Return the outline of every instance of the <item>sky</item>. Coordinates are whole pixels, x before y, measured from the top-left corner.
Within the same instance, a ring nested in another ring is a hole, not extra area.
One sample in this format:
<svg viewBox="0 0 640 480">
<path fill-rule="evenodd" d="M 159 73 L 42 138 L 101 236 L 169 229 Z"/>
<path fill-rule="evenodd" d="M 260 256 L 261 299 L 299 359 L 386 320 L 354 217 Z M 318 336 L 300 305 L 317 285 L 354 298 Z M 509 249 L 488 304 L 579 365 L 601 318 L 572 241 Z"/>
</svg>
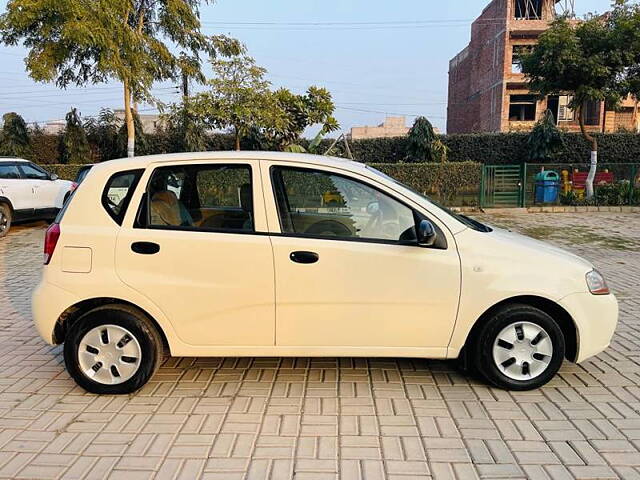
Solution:
<svg viewBox="0 0 640 480">
<path fill-rule="evenodd" d="M 409 125 L 418 114 L 428 117 L 434 125 L 445 131 L 449 60 L 468 44 L 471 24 L 490 0 L 321 0 L 218 0 L 201 8 L 203 31 L 208 34 L 228 34 L 242 41 L 259 64 L 268 70 L 268 77 L 274 88 L 285 87 L 302 94 L 310 85 L 326 87 L 332 93 L 336 107 L 336 116 L 345 134 L 353 126 L 380 124 L 386 115 L 405 115 Z M 84 115 L 95 115 L 101 107 L 122 108 L 121 88 L 117 82 L 64 90 L 33 82 L 24 70 L 24 48 L 0 46 L 0 114 L 10 111 L 17 111 L 29 122 L 43 123 L 64 117 L 71 107 L 76 107 Z M 577 14 L 607 11 L 610 0 L 575 0 Z M 160 84 L 153 89 L 158 99 L 165 102 L 178 101 L 180 96 L 172 84 Z M 0 10 L 5 11 L 7 0 L 0 0 Z M 140 106 L 141 111 L 154 111 L 150 106 Z"/>
</svg>

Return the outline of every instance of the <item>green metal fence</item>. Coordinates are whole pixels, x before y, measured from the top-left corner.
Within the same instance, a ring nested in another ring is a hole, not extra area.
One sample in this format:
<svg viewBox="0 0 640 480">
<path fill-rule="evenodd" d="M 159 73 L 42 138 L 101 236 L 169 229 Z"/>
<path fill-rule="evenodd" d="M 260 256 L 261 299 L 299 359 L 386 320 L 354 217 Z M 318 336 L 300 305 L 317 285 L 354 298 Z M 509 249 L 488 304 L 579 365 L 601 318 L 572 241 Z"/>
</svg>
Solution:
<svg viewBox="0 0 640 480">
<path fill-rule="evenodd" d="M 485 207 L 502 208 L 523 206 L 524 198 L 524 181 L 526 177 L 526 165 L 485 165 L 483 171 L 480 188 L 480 206 Z"/>
<path fill-rule="evenodd" d="M 594 198 L 586 199 L 585 178 L 589 171 L 590 164 L 547 164 L 498 165 L 484 165 L 481 184 L 479 190 L 479 205 L 485 208 L 568 205 L 619 206 L 640 206 L 640 164 L 617 163 L 613 164 L 599 164 L 594 185 Z M 556 186 L 545 185 L 536 180 L 538 173 L 552 171 L 557 173 L 560 179 Z M 536 195 L 542 188 L 552 188 L 551 192 L 542 199 L 542 195 Z"/>
</svg>

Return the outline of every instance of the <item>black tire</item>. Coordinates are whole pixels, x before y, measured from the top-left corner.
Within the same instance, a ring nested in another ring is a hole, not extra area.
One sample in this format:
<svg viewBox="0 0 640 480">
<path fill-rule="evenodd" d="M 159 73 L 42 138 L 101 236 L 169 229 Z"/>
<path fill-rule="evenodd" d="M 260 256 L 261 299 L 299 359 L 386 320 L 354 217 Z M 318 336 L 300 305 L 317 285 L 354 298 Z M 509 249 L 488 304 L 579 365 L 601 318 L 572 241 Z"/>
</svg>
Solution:
<svg viewBox="0 0 640 480">
<path fill-rule="evenodd" d="M 136 309 L 125 305 L 112 304 L 98 307 L 82 315 L 67 331 L 64 344 L 64 357 L 67 370 L 79 386 L 92 393 L 101 394 L 128 394 L 140 389 L 155 373 L 159 367 L 162 359 L 162 338 L 153 324 L 145 315 Z M 91 330 L 102 325 L 110 325 L 120 326 L 131 332 L 139 344 L 141 352 L 140 366 L 133 376 L 123 383 L 112 385 L 98 382 L 88 377 L 81 369 L 78 358 L 78 348 L 84 336 Z"/>
<path fill-rule="evenodd" d="M 12 221 L 12 212 L 11 208 L 8 204 L 4 203 L 0 203 L 0 238 L 1 238 L 7 235 L 10 229 Z"/>
<path fill-rule="evenodd" d="M 525 304 L 512 304 L 504 307 L 497 311 L 481 328 L 471 347 L 470 360 L 473 370 L 478 372 L 488 383 L 499 388 L 516 391 L 525 391 L 540 388 L 551 380 L 556 374 L 562 365 L 565 355 L 565 340 L 561 329 L 555 320 L 542 310 Z M 546 369 L 533 378 L 526 380 L 519 380 L 508 377 L 494 360 L 493 351 L 494 345 L 500 333 L 509 326 L 522 322 L 527 322 L 543 328 L 546 332 L 553 348 Z"/>
</svg>

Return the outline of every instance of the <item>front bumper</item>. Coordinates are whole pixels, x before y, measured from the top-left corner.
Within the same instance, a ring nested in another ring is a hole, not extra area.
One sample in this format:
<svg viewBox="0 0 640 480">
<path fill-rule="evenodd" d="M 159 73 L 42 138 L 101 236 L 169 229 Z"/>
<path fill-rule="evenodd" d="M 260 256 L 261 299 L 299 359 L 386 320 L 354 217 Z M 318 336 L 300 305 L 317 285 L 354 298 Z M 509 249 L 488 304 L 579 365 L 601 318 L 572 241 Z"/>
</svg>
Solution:
<svg viewBox="0 0 640 480">
<path fill-rule="evenodd" d="M 42 280 L 33 292 L 32 299 L 32 308 L 33 320 L 36 328 L 41 337 L 49 344 L 54 344 L 53 335 L 55 326 L 60 316 L 66 309 L 75 304 L 79 300 L 73 294 L 52 284 Z"/>
<path fill-rule="evenodd" d="M 610 344 L 617 325 L 619 312 L 617 299 L 613 294 L 599 296 L 584 292 L 569 295 L 558 302 L 570 314 L 574 321 L 577 329 L 577 356 L 576 363 L 580 363 L 604 351 Z"/>
</svg>

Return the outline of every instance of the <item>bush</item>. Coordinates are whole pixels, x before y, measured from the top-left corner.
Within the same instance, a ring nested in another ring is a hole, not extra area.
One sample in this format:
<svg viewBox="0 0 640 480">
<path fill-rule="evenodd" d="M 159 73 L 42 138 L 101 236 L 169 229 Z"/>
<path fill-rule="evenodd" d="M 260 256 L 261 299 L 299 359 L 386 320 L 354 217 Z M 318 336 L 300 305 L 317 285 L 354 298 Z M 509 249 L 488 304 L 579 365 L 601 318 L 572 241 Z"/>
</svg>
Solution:
<svg viewBox="0 0 640 480">
<path fill-rule="evenodd" d="M 468 203 L 475 204 L 481 180 L 482 170 L 482 164 L 471 162 L 444 163 L 380 164 L 371 164 L 377 169 L 419 192 L 434 196 L 436 200 L 446 204 L 459 206 Z"/>
<path fill-rule="evenodd" d="M 78 170 L 83 166 L 76 164 L 50 164 L 48 165 L 43 165 L 43 168 L 52 173 L 56 174 L 59 178 L 67 180 L 75 180 Z"/>
</svg>

